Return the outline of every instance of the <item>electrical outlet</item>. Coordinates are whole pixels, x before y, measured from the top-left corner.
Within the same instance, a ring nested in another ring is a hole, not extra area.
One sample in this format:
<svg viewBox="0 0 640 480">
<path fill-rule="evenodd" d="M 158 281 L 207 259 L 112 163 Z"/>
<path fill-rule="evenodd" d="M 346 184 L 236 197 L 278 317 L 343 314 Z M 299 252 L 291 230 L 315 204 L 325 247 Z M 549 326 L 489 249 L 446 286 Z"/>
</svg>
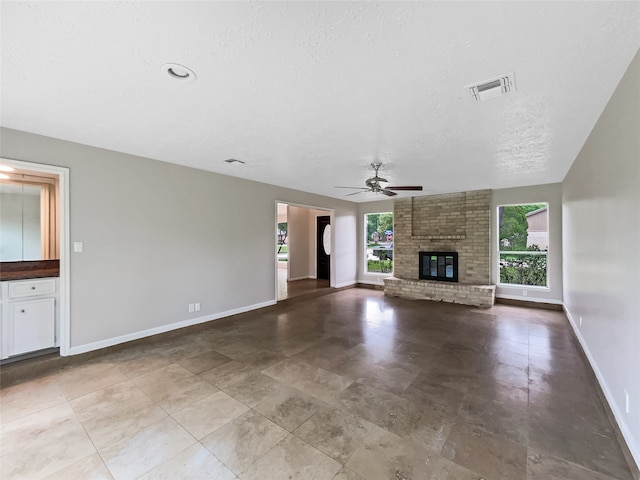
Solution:
<svg viewBox="0 0 640 480">
<path fill-rule="evenodd" d="M 189 304 L 188 307 L 188 311 L 189 313 L 193 313 L 195 311 L 195 307 L 194 304 Z"/>
<path fill-rule="evenodd" d="M 581 315 L 579 318 L 579 324 L 580 328 L 582 326 L 583 318 Z"/>
<path fill-rule="evenodd" d="M 630 412 L 630 401 L 628 392 L 625 390 L 624 389 L 625 397 L 625 411 L 628 415 Z"/>
<path fill-rule="evenodd" d="M 195 303 L 195 311 L 200 311 L 201 305 L 200 303 Z"/>
<path fill-rule="evenodd" d="M 524 290 L 523 289 L 522 296 L 526 296 L 525 297 L 527 296 L 527 292 L 528 291 Z"/>
</svg>

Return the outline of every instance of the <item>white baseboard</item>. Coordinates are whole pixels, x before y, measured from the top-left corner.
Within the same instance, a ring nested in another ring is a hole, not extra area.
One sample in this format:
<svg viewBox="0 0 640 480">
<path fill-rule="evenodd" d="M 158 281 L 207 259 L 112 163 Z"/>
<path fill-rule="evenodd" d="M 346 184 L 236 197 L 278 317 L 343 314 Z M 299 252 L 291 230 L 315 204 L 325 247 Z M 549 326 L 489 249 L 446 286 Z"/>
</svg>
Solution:
<svg viewBox="0 0 640 480">
<path fill-rule="evenodd" d="M 600 371 L 578 327 L 565 303 L 563 303 L 563 309 L 577 338 L 580 343 L 595 374 L 598 382 L 604 394 L 608 404 L 615 418 L 617 424 L 630 452 L 634 459 L 637 466 L 640 466 L 640 449 L 634 440 L 632 435 L 627 426 L 622 415 L 615 402 L 610 390 L 604 377 Z"/>
<path fill-rule="evenodd" d="M 355 281 L 351 281 L 338 284 L 335 285 L 334 288 L 342 288 L 354 285 L 359 282 Z"/>
<path fill-rule="evenodd" d="M 76 355 L 124 343 L 186 327 L 208 322 L 234 315 L 274 305 L 278 302 L 274 300 L 265 302 L 222 312 L 203 316 L 182 321 L 124 335 L 94 342 L 87 344 L 70 347 L 67 355 Z"/>
<path fill-rule="evenodd" d="M 560 300 L 546 298 L 523 296 L 520 295 L 496 294 L 496 298 L 501 298 L 528 302 L 543 303 L 559 305 L 563 305 L 563 302 Z"/>
<path fill-rule="evenodd" d="M 290 278 L 286 281 L 294 281 L 310 279 L 315 279 L 315 277 L 309 276 L 302 276 L 298 277 Z"/>
</svg>

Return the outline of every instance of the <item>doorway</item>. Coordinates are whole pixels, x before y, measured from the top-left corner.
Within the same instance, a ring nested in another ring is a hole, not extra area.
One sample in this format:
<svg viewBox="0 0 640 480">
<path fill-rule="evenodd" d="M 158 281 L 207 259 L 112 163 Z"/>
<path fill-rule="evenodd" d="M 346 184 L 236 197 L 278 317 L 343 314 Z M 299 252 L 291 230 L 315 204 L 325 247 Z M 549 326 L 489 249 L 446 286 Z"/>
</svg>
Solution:
<svg viewBox="0 0 640 480">
<path fill-rule="evenodd" d="M 40 206 L 49 206 L 55 189 L 56 207 L 49 210 L 50 214 L 44 215 L 40 223 L 42 232 L 48 231 L 48 235 L 42 234 L 39 249 L 43 258 L 58 259 L 58 271 L 57 294 L 53 304 L 57 303 L 55 327 L 55 344 L 59 347 L 60 355 L 65 356 L 70 355 L 70 278 L 69 241 L 69 172 L 68 168 L 1 158 L 2 164 L 23 172 L 30 172 L 34 177 L 53 178 L 57 180 L 52 189 L 42 189 L 42 192 L 49 192 L 45 195 L 40 194 Z"/>
<path fill-rule="evenodd" d="M 331 287 L 331 280 L 330 255 L 332 239 L 330 235 L 330 229 L 326 232 L 326 227 L 321 226 L 319 230 L 317 218 L 326 218 L 325 224 L 330 225 L 332 211 L 325 209 L 281 202 L 277 202 L 276 207 L 277 214 L 276 223 L 276 300 L 280 301 L 299 296 L 318 292 Z M 323 236 L 325 243 L 318 245 L 318 230 Z M 319 250 L 323 256 L 318 257 Z"/>
<path fill-rule="evenodd" d="M 316 217 L 316 278 L 319 280 L 330 280 L 330 265 L 331 243 L 331 231 L 330 216 L 326 215 Z"/>
<path fill-rule="evenodd" d="M 279 300 L 287 298 L 288 289 L 287 288 L 289 278 L 288 259 L 289 261 L 288 230 L 288 204 L 277 203 L 277 226 L 276 230 L 277 240 L 276 261 L 277 269 L 277 299 Z"/>
</svg>

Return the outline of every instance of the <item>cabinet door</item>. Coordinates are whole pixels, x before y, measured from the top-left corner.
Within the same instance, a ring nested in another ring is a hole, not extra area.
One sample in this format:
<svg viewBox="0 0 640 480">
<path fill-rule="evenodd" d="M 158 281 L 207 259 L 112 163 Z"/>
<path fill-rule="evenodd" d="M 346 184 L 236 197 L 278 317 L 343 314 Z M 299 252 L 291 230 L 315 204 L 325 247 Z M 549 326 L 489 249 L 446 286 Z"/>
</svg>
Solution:
<svg viewBox="0 0 640 480">
<path fill-rule="evenodd" d="M 53 347 L 55 339 L 54 331 L 55 323 L 55 302 L 54 298 L 46 298 L 42 299 L 10 303 L 10 330 L 9 355 L 16 355 L 46 348 Z"/>
</svg>

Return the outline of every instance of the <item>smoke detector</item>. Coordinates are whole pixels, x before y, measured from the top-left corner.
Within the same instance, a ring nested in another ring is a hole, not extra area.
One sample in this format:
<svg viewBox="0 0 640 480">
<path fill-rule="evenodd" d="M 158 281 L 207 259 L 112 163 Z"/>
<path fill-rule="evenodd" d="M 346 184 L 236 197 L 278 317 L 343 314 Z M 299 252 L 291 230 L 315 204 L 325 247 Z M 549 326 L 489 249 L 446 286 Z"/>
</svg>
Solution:
<svg viewBox="0 0 640 480">
<path fill-rule="evenodd" d="M 516 90 L 515 80 L 513 71 L 512 72 L 488 80 L 467 86 L 474 100 L 479 101 L 506 94 Z"/>
</svg>

